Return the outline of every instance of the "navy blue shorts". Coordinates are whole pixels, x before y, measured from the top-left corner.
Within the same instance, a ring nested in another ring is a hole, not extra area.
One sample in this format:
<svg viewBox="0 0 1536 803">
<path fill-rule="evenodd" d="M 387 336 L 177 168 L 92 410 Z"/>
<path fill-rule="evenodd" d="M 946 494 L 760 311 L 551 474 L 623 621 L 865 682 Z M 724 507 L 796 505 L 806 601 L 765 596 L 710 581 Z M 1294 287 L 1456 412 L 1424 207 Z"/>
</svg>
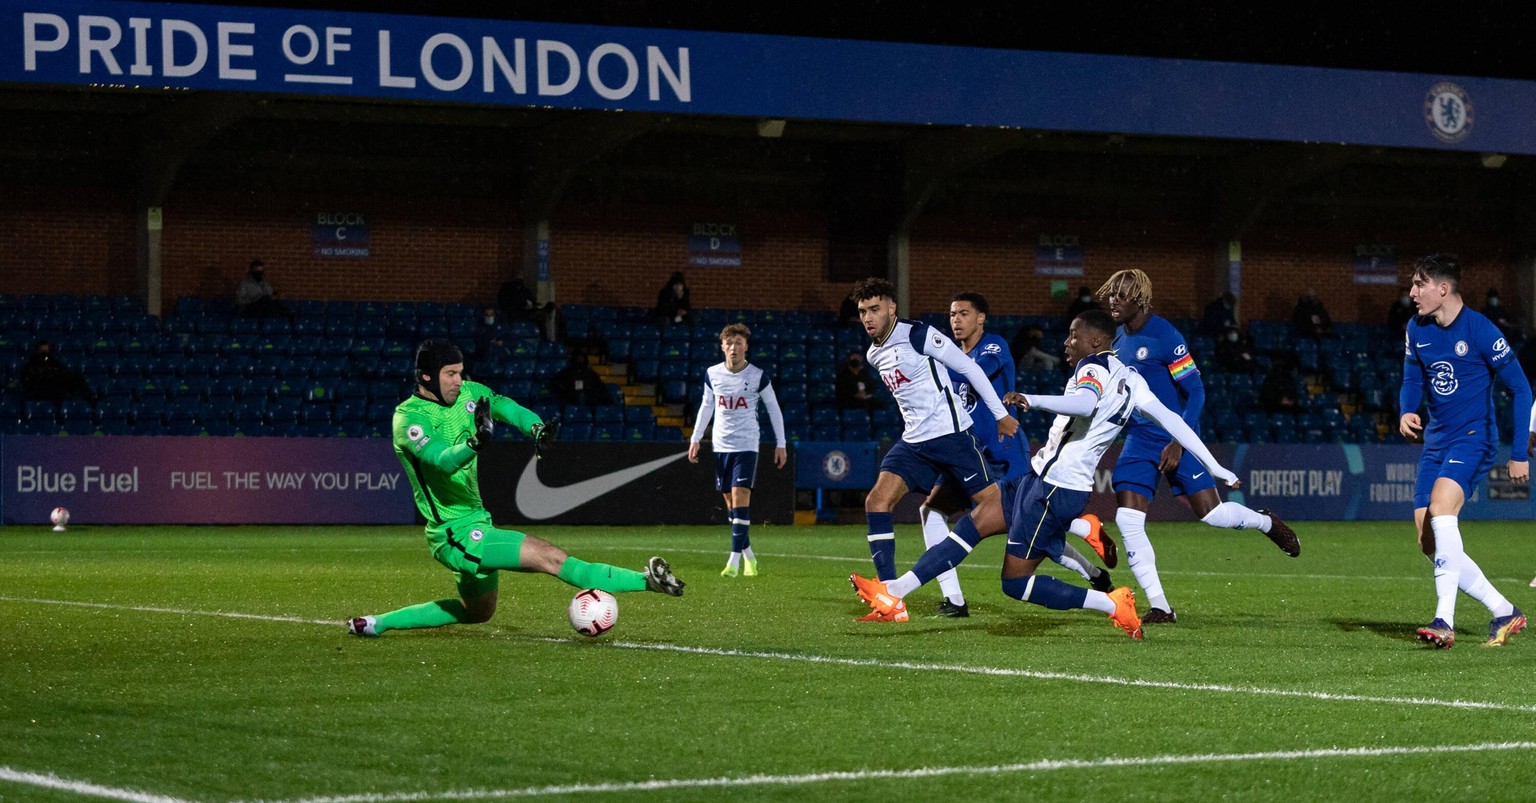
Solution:
<svg viewBox="0 0 1536 803">
<path fill-rule="evenodd" d="M 717 491 L 724 493 L 735 487 L 744 487 L 750 490 L 754 484 L 759 452 L 716 452 L 715 481 Z"/>
<path fill-rule="evenodd" d="M 1168 437 L 1150 437 L 1137 430 L 1130 430 L 1124 442 L 1121 452 L 1113 471 L 1113 489 L 1117 492 L 1130 490 L 1150 499 L 1155 496 L 1160 472 L 1158 468 L 1164 447 L 1171 441 Z M 1188 496 L 1216 485 L 1208 470 L 1200 461 L 1186 450 L 1175 471 L 1164 474 L 1174 494 Z"/>
<path fill-rule="evenodd" d="M 914 444 L 898 440 L 882 460 L 880 470 L 900 477 L 913 492 L 928 493 L 942 482 L 964 490 L 967 497 L 971 498 L 996 481 L 970 429 Z"/>
<path fill-rule="evenodd" d="M 1465 500 L 1470 501 L 1477 485 L 1489 474 L 1495 463 L 1495 448 L 1482 437 L 1438 440 L 1434 447 L 1426 446 L 1422 454 L 1415 488 L 1414 503 L 1415 509 L 1428 507 L 1433 486 L 1440 477 L 1451 479 L 1461 485 Z"/>
<path fill-rule="evenodd" d="M 1090 492 L 1072 490 L 1051 484 L 1031 472 L 1017 483 L 1013 498 L 1004 497 L 1005 520 L 1008 527 L 1006 553 L 1022 559 L 1043 558 L 1059 559 L 1065 545 L 1065 536 L 1072 522 L 1085 508 L 1090 497 Z"/>
</svg>

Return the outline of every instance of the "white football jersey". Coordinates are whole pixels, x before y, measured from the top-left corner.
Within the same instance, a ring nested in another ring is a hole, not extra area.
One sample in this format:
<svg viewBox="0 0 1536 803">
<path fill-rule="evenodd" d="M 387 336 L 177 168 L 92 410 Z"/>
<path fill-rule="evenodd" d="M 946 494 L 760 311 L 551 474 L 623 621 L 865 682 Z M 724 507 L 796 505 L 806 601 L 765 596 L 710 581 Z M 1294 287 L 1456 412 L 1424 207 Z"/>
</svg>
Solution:
<svg viewBox="0 0 1536 803">
<path fill-rule="evenodd" d="M 973 422 L 956 396 L 948 375 L 940 366 L 949 367 L 970 378 L 973 386 L 994 417 L 1000 419 L 1006 412 L 983 371 L 948 336 L 919 321 L 897 319 L 885 340 L 870 345 L 867 352 L 867 361 L 896 399 L 904 424 L 902 439 L 912 444 L 967 430 Z"/>
<path fill-rule="evenodd" d="M 786 443 L 782 414 L 768 376 L 763 370 L 749 363 L 738 372 L 733 372 L 722 362 L 707 369 L 703 396 L 691 438 L 695 442 L 701 441 L 705 429 L 713 416 L 712 447 L 714 452 L 758 452 L 761 437 L 758 415 L 759 402 L 767 409 L 777 447 L 785 447 Z"/>
<path fill-rule="evenodd" d="M 1058 413 L 1045 444 L 1033 456 L 1031 465 L 1037 475 L 1054 485 L 1072 490 L 1092 492 L 1097 466 L 1105 452 L 1137 411 L 1144 413 L 1167 431 L 1219 479 L 1230 482 L 1237 477 L 1218 463 L 1191 428 L 1159 401 L 1139 373 L 1123 363 L 1111 352 L 1102 352 L 1080 359 L 1063 396 L 1026 396 L 1031 407 Z"/>
</svg>

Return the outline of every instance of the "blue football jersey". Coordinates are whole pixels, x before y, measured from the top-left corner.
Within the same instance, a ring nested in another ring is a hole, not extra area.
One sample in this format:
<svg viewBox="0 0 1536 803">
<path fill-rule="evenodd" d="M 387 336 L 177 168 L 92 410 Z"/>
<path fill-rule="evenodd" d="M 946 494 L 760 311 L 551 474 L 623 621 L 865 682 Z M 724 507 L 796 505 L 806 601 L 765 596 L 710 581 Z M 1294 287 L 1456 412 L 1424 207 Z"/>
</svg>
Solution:
<svg viewBox="0 0 1536 803">
<path fill-rule="evenodd" d="M 1203 400 L 1204 392 L 1201 377 L 1182 334 L 1164 318 L 1152 313 L 1138 332 L 1129 333 L 1124 325 L 1117 326 L 1113 347 L 1117 357 L 1140 374 L 1159 401 L 1168 409 L 1179 412 L 1192 429 L 1199 433 L 1199 411 L 1186 409 L 1186 399 L 1197 392 Z M 1127 435 L 1167 441 L 1172 438 L 1153 421 L 1137 412 L 1127 427 Z"/>
<path fill-rule="evenodd" d="M 947 369 L 957 397 L 972 420 L 974 436 L 984 447 L 988 461 L 1006 466 L 1005 478 L 1013 478 L 1022 473 L 1027 463 L 1027 455 L 1021 440 L 1017 435 L 998 441 L 997 422 L 989 413 L 979 414 L 975 411 L 979 401 L 978 396 L 965 377 L 951 369 Z M 1015 366 L 1008 343 L 997 334 L 986 333 L 967 355 L 972 358 L 987 376 L 999 398 L 1015 389 Z"/>
<path fill-rule="evenodd" d="M 1497 445 L 1498 437 L 1492 388 L 1493 374 L 1515 359 L 1512 348 L 1497 327 L 1485 316 L 1467 306 L 1449 325 L 1441 326 L 1431 317 L 1417 317 L 1408 324 L 1405 342 L 1404 388 L 1401 397 L 1404 413 L 1415 412 L 1420 397 L 1427 396 L 1429 420 L 1424 432 L 1426 445 L 1430 446 L 1442 438 L 1475 438 Z M 1525 422 L 1516 411 L 1516 442 L 1525 441 L 1519 435 Z M 1516 456 L 1524 450 L 1516 448 Z"/>
</svg>

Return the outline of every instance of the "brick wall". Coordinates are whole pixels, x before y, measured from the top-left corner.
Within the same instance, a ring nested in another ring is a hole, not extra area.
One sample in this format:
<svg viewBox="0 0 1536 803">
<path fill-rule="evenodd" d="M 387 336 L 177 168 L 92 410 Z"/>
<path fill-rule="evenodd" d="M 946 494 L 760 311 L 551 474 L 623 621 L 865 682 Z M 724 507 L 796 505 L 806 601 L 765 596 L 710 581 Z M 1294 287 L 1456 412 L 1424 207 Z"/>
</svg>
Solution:
<svg viewBox="0 0 1536 803">
<path fill-rule="evenodd" d="M 266 263 L 267 278 L 284 298 L 475 301 L 494 299 L 498 287 L 521 261 L 522 235 L 513 206 L 485 201 L 421 200 L 375 197 L 224 194 L 173 194 L 165 204 L 163 237 L 164 293 L 168 303 L 181 295 L 232 296 L 251 259 L 259 257 Z M 332 258 L 312 256 L 311 227 L 320 212 L 362 212 L 372 235 L 368 258 Z"/>
<path fill-rule="evenodd" d="M 0 186 L 0 292 L 17 294 L 34 293 L 70 293 L 131 294 L 136 292 L 136 240 L 133 227 L 133 206 L 130 198 L 102 191 Z"/>
<path fill-rule="evenodd" d="M 497 201 L 268 194 L 176 193 L 164 205 L 164 291 L 167 307 L 180 295 L 231 296 L 250 259 L 264 258 L 271 282 L 288 298 L 473 301 L 493 299 L 498 287 L 522 262 L 522 233 L 514 205 Z M 562 207 L 552 219 L 551 268 L 560 301 L 649 306 L 672 271 L 685 270 L 697 306 L 835 310 L 849 286 L 826 281 L 826 218 L 820 211 L 747 210 L 728 213 L 698 207 Z M 1033 273 L 1033 246 L 1042 233 L 1078 235 L 1085 249 L 1085 277 L 1067 280 L 1071 291 L 1083 283 L 1094 289 L 1116 269 L 1141 266 L 1153 276 L 1156 310 L 1170 317 L 1194 317 L 1215 293 L 1215 244 L 1204 230 L 1187 226 L 1099 221 L 1057 221 L 927 217 L 917 221 L 910 243 L 912 314 L 944 310 L 955 291 L 980 289 L 1002 314 L 1057 314 L 1070 302 L 1049 296 L 1049 279 Z M 1256 229 L 1243 237 L 1243 317 L 1288 319 L 1296 298 L 1307 286 L 1318 290 L 1336 320 L 1380 322 L 1398 287 L 1355 285 L 1350 274 L 1353 250 L 1362 241 L 1396 244 L 1403 284 L 1413 258 L 1438 249 L 1459 250 L 1465 264 L 1464 293 L 1472 306 L 1481 307 L 1486 288 L 1499 287 L 1506 306 L 1522 310 L 1515 256 L 1508 244 L 1486 238 L 1340 228 Z M 134 293 L 135 246 L 131 198 L 102 191 L 0 187 L 0 293 Z M 312 257 L 310 225 L 320 211 L 361 211 L 369 221 L 372 255 L 365 259 Z M 688 267 L 686 233 L 693 222 L 727 222 L 739 225 L 743 268 Z"/>
<path fill-rule="evenodd" d="M 695 307 L 837 309 L 848 288 L 825 281 L 826 223 L 822 213 L 766 210 L 725 213 L 707 208 L 628 208 L 611 210 L 561 208 L 551 221 L 551 270 L 561 302 L 574 302 L 651 306 L 672 271 L 685 271 Z M 742 252 L 742 267 L 692 267 L 687 264 L 687 233 L 693 223 L 737 223 Z"/>
</svg>

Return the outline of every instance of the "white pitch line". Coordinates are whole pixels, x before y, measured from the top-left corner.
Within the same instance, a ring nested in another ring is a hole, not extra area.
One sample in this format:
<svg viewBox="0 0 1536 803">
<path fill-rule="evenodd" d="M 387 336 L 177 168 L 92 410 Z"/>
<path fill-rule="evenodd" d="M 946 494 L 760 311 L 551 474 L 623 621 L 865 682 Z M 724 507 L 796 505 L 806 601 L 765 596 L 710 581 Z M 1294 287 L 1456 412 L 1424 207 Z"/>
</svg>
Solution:
<svg viewBox="0 0 1536 803">
<path fill-rule="evenodd" d="M 284 803 L 412 803 L 435 800 L 479 800 L 607 793 L 648 792 L 684 789 L 788 786 L 890 779 L 921 779 L 951 776 L 982 776 L 1044 771 L 1147 767 L 1197 764 L 1311 760 L 1333 758 L 1372 758 L 1393 756 L 1527 750 L 1536 749 L 1536 742 L 1522 741 L 1463 745 L 1334 748 L 1267 752 L 1116 757 L 1089 760 L 1075 759 L 1048 759 L 1006 765 L 929 767 L 900 770 L 877 769 L 785 775 L 760 774 L 732 777 L 658 779 L 619 783 L 564 784 L 510 789 L 478 789 L 365 794 L 306 798 Z"/>
<path fill-rule="evenodd" d="M 51 774 L 33 773 L 0 766 L 0 784 L 6 782 L 39 788 L 58 790 L 85 796 L 140 803 L 193 803 L 184 799 L 121 788 L 110 787 L 88 782 L 63 779 Z"/>
<path fill-rule="evenodd" d="M 996 667 L 879 660 L 805 654 L 727 649 L 660 643 L 616 641 L 598 642 L 607 648 L 768 660 L 854 667 L 952 673 L 997 677 L 1012 677 L 1131 687 L 1309 699 L 1333 702 L 1356 702 L 1536 713 L 1536 705 L 1515 705 L 1489 702 L 1410 697 L 1389 697 L 1218 684 L 1203 684 Z M 204 616 L 318 625 L 340 628 L 343 621 L 224 612 L 0 596 L 0 601 L 183 615 Z M 518 639 L 557 644 L 571 643 L 571 639 L 547 637 L 513 636 Z"/>
<path fill-rule="evenodd" d="M 0 596 L 1 601 L 128 611 L 182 615 L 218 617 L 265 621 L 308 624 L 323 625 L 338 627 L 346 623 L 342 620 L 330 620 L 251 614 L 235 612 L 209 611 L 146 606 L 136 606 L 115 604 Z"/>
</svg>

